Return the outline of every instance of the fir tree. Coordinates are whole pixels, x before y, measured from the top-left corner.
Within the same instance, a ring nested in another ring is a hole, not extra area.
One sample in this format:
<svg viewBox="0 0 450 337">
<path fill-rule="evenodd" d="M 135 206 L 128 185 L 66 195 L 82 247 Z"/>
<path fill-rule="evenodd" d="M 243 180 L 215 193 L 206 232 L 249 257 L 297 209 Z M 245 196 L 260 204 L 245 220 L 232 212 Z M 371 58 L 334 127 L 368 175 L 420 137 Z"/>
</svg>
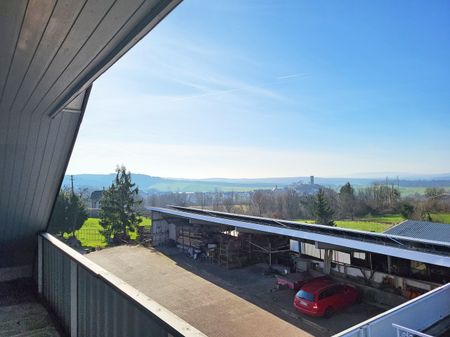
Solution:
<svg viewBox="0 0 450 337">
<path fill-rule="evenodd" d="M 325 196 L 324 190 L 320 189 L 316 196 L 315 206 L 316 214 L 316 220 L 318 224 L 333 226 L 335 226 L 335 224 L 333 220 L 332 219 L 334 212 L 331 208 Z"/>
<path fill-rule="evenodd" d="M 142 220 L 138 211 L 141 201 L 136 198 L 138 194 L 138 189 L 131 180 L 131 173 L 126 171 L 126 167 L 122 166 L 116 168 L 116 176 L 111 186 L 104 192 L 101 200 L 100 223 L 104 228 L 103 233 L 107 239 L 113 238 L 121 240 L 129 240 L 129 232 L 134 232 L 139 224 Z"/>
<path fill-rule="evenodd" d="M 49 232 L 61 236 L 65 233 L 69 233 L 73 236 L 76 230 L 80 229 L 88 217 L 85 207 L 80 197 L 74 193 L 64 189 L 59 192 L 52 214 L 49 224 Z"/>
<path fill-rule="evenodd" d="M 347 183 L 340 188 L 339 197 L 339 198 L 342 214 L 345 217 L 350 216 L 353 221 L 354 217 L 354 211 L 356 198 L 355 197 L 354 189 L 348 181 Z"/>
</svg>

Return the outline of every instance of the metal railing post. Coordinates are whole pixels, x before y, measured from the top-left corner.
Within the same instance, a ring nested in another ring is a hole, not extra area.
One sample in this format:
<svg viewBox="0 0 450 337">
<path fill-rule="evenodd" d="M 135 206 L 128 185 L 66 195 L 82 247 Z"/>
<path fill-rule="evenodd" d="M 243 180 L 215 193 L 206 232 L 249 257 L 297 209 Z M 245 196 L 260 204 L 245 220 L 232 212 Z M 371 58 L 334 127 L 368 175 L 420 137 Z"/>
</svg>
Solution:
<svg viewBox="0 0 450 337">
<path fill-rule="evenodd" d="M 37 268 L 38 276 L 38 291 L 39 295 L 42 295 L 43 291 L 43 237 L 40 235 L 38 235 L 38 264 Z"/>
<path fill-rule="evenodd" d="M 70 323 L 70 337 L 78 337 L 78 265 L 76 261 L 71 260 L 70 263 Z"/>
</svg>

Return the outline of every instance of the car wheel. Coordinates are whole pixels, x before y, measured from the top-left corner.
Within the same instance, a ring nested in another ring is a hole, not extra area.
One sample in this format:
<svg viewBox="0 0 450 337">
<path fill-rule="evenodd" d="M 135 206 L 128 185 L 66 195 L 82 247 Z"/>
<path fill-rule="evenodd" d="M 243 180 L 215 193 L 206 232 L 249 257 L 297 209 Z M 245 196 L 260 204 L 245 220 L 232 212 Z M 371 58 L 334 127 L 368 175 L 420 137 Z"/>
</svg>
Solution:
<svg viewBox="0 0 450 337">
<path fill-rule="evenodd" d="M 324 317 L 326 318 L 330 318 L 333 315 L 334 311 L 331 307 L 328 307 L 325 311 Z"/>
</svg>

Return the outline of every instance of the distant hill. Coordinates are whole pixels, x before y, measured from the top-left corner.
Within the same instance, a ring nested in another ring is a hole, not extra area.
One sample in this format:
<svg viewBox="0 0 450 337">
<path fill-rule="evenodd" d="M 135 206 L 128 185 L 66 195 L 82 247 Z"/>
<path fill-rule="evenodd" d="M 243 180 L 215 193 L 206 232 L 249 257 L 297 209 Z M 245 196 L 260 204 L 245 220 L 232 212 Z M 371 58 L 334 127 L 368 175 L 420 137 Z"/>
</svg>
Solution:
<svg viewBox="0 0 450 337">
<path fill-rule="evenodd" d="M 266 189 L 273 188 L 276 184 L 271 183 L 241 182 L 232 182 L 208 180 L 177 179 L 156 177 L 140 174 L 132 174 L 132 180 L 139 186 L 140 190 L 147 193 L 158 192 L 212 192 L 217 189 L 223 191 L 248 191 L 258 189 Z M 94 190 L 99 190 L 110 186 L 116 174 L 81 174 L 79 175 L 74 175 L 74 186 L 77 188 L 86 188 Z M 63 182 L 63 186 L 70 186 L 70 176 L 65 175 Z"/>
<path fill-rule="evenodd" d="M 242 179 L 215 178 L 205 179 L 181 179 L 156 177 L 143 174 L 132 174 L 132 178 L 142 191 L 147 193 L 158 192 L 211 192 L 217 189 L 223 191 L 248 191 L 258 189 L 270 189 L 276 186 L 283 187 L 298 182 L 309 183 L 309 177 L 285 177 Z M 418 176 L 414 179 L 398 179 L 400 187 L 408 188 L 445 187 L 450 187 L 450 174 L 427 176 Z M 116 175 L 112 173 L 110 174 L 84 174 L 74 175 L 74 185 L 78 188 L 87 188 L 93 190 L 97 190 L 106 188 L 110 185 Z M 386 178 L 333 178 L 315 177 L 315 183 L 325 186 L 332 187 L 336 187 L 341 186 L 347 182 L 358 187 L 363 187 L 376 182 L 384 183 Z M 65 176 L 62 186 L 70 186 L 70 176 Z M 389 183 L 397 184 L 397 179 L 396 178 L 389 178 Z"/>
</svg>

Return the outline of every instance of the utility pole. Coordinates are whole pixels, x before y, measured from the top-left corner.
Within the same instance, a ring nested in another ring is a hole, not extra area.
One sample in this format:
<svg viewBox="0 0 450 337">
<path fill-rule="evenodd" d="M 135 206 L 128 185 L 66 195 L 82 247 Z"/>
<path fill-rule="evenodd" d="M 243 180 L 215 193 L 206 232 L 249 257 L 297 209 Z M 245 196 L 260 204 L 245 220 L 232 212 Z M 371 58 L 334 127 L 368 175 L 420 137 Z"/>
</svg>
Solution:
<svg viewBox="0 0 450 337">
<path fill-rule="evenodd" d="M 71 187 L 72 195 L 74 195 L 74 187 L 73 183 L 74 179 L 72 178 L 74 178 L 72 174 L 70 177 L 71 177 Z"/>
<path fill-rule="evenodd" d="M 74 179 L 73 175 L 71 175 L 71 193 L 72 191 L 71 205 L 70 209 L 72 210 L 74 209 L 73 206 L 75 194 L 74 193 L 74 183 L 73 185 Z M 75 236 L 75 227 L 76 219 L 77 215 L 75 214 L 71 214 L 73 215 L 72 224 L 72 235 Z"/>
</svg>

